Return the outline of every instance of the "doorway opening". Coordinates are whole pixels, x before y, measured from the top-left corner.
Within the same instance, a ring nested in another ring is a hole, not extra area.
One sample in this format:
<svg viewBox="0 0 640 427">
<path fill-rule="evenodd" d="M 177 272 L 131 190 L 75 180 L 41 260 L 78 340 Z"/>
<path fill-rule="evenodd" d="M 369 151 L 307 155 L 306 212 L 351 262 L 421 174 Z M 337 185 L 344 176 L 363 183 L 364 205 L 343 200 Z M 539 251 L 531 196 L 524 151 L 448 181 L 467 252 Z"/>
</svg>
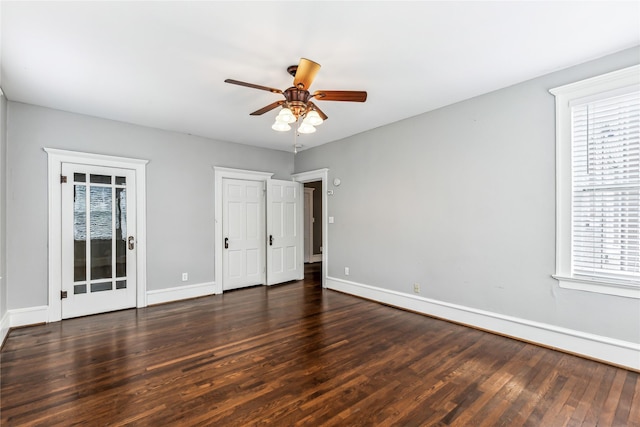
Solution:
<svg viewBox="0 0 640 427">
<path fill-rule="evenodd" d="M 328 237 L 328 204 L 327 196 L 328 174 L 329 169 L 324 168 L 312 171 L 297 173 L 292 175 L 293 180 L 305 184 L 319 182 L 319 190 L 314 190 L 313 192 L 319 191 L 320 199 L 321 213 L 320 217 L 315 216 L 315 222 L 320 223 L 321 229 L 321 234 L 318 239 L 320 244 L 318 249 L 323 248 L 319 255 L 320 261 L 315 264 L 320 264 L 321 272 L 321 279 L 322 287 L 326 288 L 326 278 L 329 266 L 328 265 L 329 240 Z M 315 238 L 314 234 L 314 246 L 316 246 Z M 306 266 L 311 265 L 311 262 L 304 265 Z M 311 256 L 312 251 L 309 252 Z M 305 271 L 309 270 L 305 268 Z"/>
<path fill-rule="evenodd" d="M 304 208 L 304 260 L 305 264 L 309 264 L 322 262 L 322 195 L 323 191 L 322 182 L 321 180 L 304 183 L 304 191 L 305 195 Z"/>
</svg>

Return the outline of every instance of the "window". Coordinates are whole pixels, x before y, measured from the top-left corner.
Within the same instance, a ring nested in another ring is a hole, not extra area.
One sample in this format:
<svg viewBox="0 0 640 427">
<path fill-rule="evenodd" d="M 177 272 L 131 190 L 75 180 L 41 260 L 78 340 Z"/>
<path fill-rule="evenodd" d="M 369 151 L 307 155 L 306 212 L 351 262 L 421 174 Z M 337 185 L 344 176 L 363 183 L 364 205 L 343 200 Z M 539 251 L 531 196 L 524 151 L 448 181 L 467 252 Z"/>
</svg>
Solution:
<svg viewBox="0 0 640 427">
<path fill-rule="evenodd" d="M 640 65 L 550 90 L 556 96 L 556 185 L 557 201 L 556 272 L 554 276 L 562 287 L 636 298 L 640 298 Z"/>
</svg>

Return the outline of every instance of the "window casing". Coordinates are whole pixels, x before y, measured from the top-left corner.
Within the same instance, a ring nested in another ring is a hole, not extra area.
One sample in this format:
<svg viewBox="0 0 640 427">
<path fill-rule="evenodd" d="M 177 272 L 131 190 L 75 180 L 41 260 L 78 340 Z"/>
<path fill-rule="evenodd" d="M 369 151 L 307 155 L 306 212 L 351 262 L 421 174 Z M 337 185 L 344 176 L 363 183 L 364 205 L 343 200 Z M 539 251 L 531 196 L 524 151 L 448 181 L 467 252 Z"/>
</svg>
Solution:
<svg viewBox="0 0 640 427">
<path fill-rule="evenodd" d="M 562 287 L 640 299 L 640 65 L 550 90 L 556 99 L 556 272 L 554 276 Z"/>
</svg>

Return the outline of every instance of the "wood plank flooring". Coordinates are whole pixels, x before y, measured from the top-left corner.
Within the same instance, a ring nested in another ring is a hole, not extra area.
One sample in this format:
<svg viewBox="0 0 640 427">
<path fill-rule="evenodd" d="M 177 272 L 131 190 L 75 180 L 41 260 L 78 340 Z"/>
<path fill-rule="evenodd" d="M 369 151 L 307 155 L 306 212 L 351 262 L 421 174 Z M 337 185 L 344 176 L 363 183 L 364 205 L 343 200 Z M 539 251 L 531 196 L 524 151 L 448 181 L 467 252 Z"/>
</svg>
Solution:
<svg viewBox="0 0 640 427">
<path fill-rule="evenodd" d="M 0 421 L 3 426 L 139 425 L 144 426 L 307 426 L 640 426 L 640 374 L 322 289 L 317 274 L 309 274 L 307 280 L 273 287 L 256 287 L 188 301 L 86 317 L 11 331 L 0 355 Z"/>
</svg>

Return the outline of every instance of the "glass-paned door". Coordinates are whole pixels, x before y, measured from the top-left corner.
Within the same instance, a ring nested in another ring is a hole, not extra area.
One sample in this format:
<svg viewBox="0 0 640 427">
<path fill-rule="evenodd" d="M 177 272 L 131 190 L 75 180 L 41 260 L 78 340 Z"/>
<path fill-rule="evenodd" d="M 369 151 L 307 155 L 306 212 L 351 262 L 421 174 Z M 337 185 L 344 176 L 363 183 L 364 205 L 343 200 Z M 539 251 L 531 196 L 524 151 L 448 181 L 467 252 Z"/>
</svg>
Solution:
<svg viewBox="0 0 640 427">
<path fill-rule="evenodd" d="M 73 164 L 62 164 L 62 263 L 62 318 L 68 318 L 128 308 L 136 307 L 135 193 L 135 174 L 133 170 Z"/>
</svg>

